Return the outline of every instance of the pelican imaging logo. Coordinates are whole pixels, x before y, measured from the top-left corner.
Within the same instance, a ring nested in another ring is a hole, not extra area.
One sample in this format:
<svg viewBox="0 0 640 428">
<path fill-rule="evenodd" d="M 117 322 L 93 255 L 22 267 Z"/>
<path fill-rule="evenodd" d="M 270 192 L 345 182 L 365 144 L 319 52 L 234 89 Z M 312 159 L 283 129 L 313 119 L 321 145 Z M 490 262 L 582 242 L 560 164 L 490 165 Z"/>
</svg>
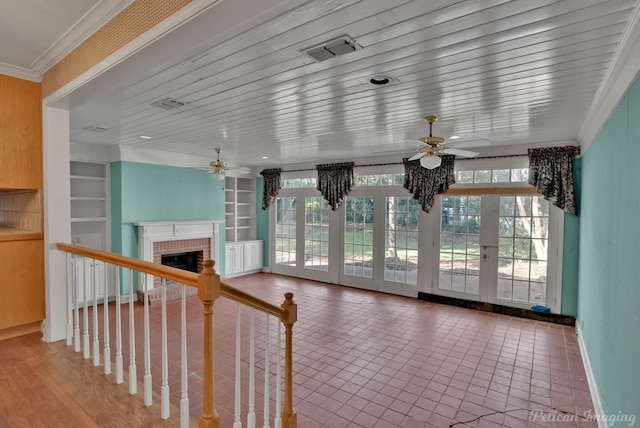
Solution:
<svg viewBox="0 0 640 428">
<path fill-rule="evenodd" d="M 542 422 L 546 423 L 559 422 L 575 422 L 582 421 L 603 422 L 610 426 L 623 426 L 634 427 L 636 420 L 636 414 L 623 414 L 621 411 L 616 414 L 596 414 L 593 410 L 589 410 L 580 415 L 562 412 L 554 409 L 549 411 L 538 409 L 534 409 L 529 412 L 529 422 Z"/>
</svg>

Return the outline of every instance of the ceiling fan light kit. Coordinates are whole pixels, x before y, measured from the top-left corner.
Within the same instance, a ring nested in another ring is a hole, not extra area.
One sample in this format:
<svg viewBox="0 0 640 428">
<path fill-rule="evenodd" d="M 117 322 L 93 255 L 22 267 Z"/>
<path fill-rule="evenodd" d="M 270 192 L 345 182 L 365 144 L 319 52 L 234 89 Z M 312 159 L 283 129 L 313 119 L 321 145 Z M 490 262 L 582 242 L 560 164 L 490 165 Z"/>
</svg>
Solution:
<svg viewBox="0 0 640 428">
<path fill-rule="evenodd" d="M 433 155 L 427 155 L 420 158 L 420 163 L 422 167 L 429 169 L 434 169 L 440 166 L 442 161 L 442 160 L 439 156 Z"/>
<path fill-rule="evenodd" d="M 220 161 L 220 152 L 222 151 L 221 147 L 216 147 L 215 150 L 217 154 L 217 160 L 210 162 L 211 172 L 211 176 L 213 180 L 217 181 L 221 181 L 225 178 L 225 174 L 226 166 L 225 162 Z"/>
<path fill-rule="evenodd" d="M 409 161 L 420 159 L 421 166 L 428 169 L 433 169 L 439 167 L 442 161 L 439 155 L 442 154 L 449 154 L 467 157 L 473 157 L 478 155 L 479 153 L 465 150 L 455 149 L 451 149 L 446 146 L 444 137 L 432 136 L 432 126 L 437 120 L 437 116 L 426 116 L 425 120 L 429 125 L 429 136 L 418 139 L 426 145 L 420 149 L 420 152 L 410 158 Z"/>
</svg>

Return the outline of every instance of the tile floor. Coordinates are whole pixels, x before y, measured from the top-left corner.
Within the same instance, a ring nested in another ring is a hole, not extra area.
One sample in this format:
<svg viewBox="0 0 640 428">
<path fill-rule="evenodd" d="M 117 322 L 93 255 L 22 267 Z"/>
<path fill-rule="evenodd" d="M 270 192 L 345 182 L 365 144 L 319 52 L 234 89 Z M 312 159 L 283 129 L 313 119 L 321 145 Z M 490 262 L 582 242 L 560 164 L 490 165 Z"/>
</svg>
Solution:
<svg viewBox="0 0 640 428">
<path fill-rule="evenodd" d="M 298 320 L 294 328 L 294 405 L 298 415 L 298 427 L 362 427 L 369 428 L 392 427 L 569 427 L 598 426 L 582 417 L 593 409 L 574 328 L 443 305 L 402 297 L 270 274 L 257 274 L 227 280 L 229 284 L 278 305 L 282 304 L 284 292 L 293 292 L 298 308 Z M 216 404 L 224 428 L 233 425 L 233 388 L 235 341 L 235 304 L 221 297 L 215 304 Z M 202 318 L 200 301 L 191 297 L 188 304 L 189 368 L 190 376 L 189 395 L 192 418 L 200 414 L 202 402 L 202 361 L 201 338 Z M 169 372 L 172 402 L 177 405 L 180 398 L 179 369 L 179 322 L 174 318 L 180 311 L 179 301 L 168 304 L 171 364 Z M 151 314 L 153 383 L 159 387 L 159 309 L 154 307 Z M 258 339 L 264 328 L 263 316 L 255 316 L 258 345 L 256 378 L 263 379 L 263 347 Z M 248 334 L 243 336 L 243 414 L 247 408 Z M 143 377 L 141 341 L 137 340 L 138 378 Z M 256 383 L 256 405 L 261 408 L 263 384 L 259 379 Z M 136 310 L 137 337 L 142 338 L 141 304 Z M 242 319 L 242 330 L 248 331 L 248 314 L 245 310 Z M 123 311 L 124 344 L 127 348 L 126 311 Z M 276 411 L 271 399 L 271 416 Z M 272 356 L 270 372 L 275 373 Z"/>
<path fill-rule="evenodd" d="M 232 285 L 276 303 L 273 297 L 291 291 L 298 306 L 299 320 L 294 327 L 294 401 L 300 428 L 307 427 L 457 427 L 596 426 L 595 422 L 582 420 L 584 415 L 593 408 L 574 328 L 431 303 L 418 300 L 275 275 L 262 274 L 228 280 Z M 542 415 L 565 419 L 556 421 L 542 420 Z M 219 312 L 227 310 L 220 304 Z"/>
</svg>

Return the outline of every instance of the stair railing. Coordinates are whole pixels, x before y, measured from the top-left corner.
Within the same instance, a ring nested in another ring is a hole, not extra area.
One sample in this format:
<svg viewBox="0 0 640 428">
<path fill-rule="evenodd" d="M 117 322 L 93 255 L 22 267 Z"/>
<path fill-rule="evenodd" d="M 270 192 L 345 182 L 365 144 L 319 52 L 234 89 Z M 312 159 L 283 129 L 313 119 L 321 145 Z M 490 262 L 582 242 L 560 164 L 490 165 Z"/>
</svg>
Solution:
<svg viewBox="0 0 640 428">
<path fill-rule="evenodd" d="M 103 365 L 105 374 L 110 375 L 112 370 L 108 304 L 115 304 L 115 334 L 114 375 L 116 383 L 123 383 L 124 379 L 120 277 L 129 271 L 128 313 L 129 341 L 129 393 L 137 394 L 137 375 L 133 285 L 134 271 L 161 278 L 162 289 L 161 350 L 162 360 L 160 398 L 162 419 L 170 418 L 168 371 L 168 350 L 166 280 L 182 284 L 181 303 L 181 386 L 180 415 L 181 427 L 189 426 L 190 418 L 189 414 L 186 327 L 186 287 L 196 288 L 198 297 L 203 306 L 204 321 L 203 330 L 203 403 L 199 423 L 200 427 L 220 427 L 220 418 L 216 409 L 214 375 L 214 303 L 221 296 L 237 302 L 234 409 L 234 428 L 242 427 L 241 402 L 241 342 L 240 323 L 242 306 L 250 307 L 250 365 L 248 407 L 246 422 L 247 428 L 255 428 L 255 350 L 254 311 L 265 313 L 265 352 L 263 426 L 269 428 L 269 384 L 270 372 L 269 349 L 271 337 L 269 326 L 270 317 L 278 318 L 275 409 L 282 409 L 273 420 L 275 428 L 296 428 L 297 416 L 293 406 L 293 373 L 292 330 L 297 318 L 297 306 L 293 301 L 293 293 L 286 293 L 284 301 L 280 308 L 222 282 L 213 268 L 214 262 L 207 259 L 200 274 L 119 255 L 58 242 L 57 249 L 67 253 L 67 345 L 74 345 L 75 352 L 82 351 L 85 359 L 93 358 L 93 366 L 99 366 L 101 361 L 98 294 L 101 283 L 104 287 L 102 332 L 103 336 Z M 144 404 L 150 406 L 153 400 L 150 355 L 149 301 L 145 292 L 144 307 Z M 284 380 L 281 376 L 281 325 L 285 331 Z M 108 288 L 115 289 L 115 301 L 109 302 Z M 89 311 L 92 317 L 92 338 L 89 331 Z M 142 289 L 147 292 L 147 285 L 143 279 Z M 281 406 L 281 395 L 285 403 Z M 91 293 L 92 301 L 87 298 Z"/>
</svg>

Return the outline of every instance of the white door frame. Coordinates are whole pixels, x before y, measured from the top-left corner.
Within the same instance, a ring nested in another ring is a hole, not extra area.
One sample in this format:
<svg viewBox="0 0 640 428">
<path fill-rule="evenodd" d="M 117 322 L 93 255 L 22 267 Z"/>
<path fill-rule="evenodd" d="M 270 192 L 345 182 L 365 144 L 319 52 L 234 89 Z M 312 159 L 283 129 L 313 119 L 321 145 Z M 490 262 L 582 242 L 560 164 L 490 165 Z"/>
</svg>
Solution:
<svg viewBox="0 0 640 428">
<path fill-rule="evenodd" d="M 441 205 L 442 195 L 437 195 L 432 211 L 434 215 L 429 221 L 433 236 L 430 255 L 431 277 L 429 281 L 431 294 L 467 300 L 478 301 L 524 309 L 530 309 L 533 304 L 516 302 L 497 298 L 497 270 L 481 269 L 490 261 L 498 259 L 498 226 L 499 194 L 482 194 L 481 213 L 481 226 L 480 233 L 481 257 L 486 254 L 487 258 L 481 258 L 480 287 L 478 296 L 439 288 L 439 246 Z M 564 212 L 550 203 L 549 210 L 549 228 L 546 297 L 546 306 L 550 308 L 552 313 L 560 314 L 561 308 L 562 280 L 562 255 L 564 216 Z M 509 193 L 518 195 L 518 191 Z"/>
</svg>

